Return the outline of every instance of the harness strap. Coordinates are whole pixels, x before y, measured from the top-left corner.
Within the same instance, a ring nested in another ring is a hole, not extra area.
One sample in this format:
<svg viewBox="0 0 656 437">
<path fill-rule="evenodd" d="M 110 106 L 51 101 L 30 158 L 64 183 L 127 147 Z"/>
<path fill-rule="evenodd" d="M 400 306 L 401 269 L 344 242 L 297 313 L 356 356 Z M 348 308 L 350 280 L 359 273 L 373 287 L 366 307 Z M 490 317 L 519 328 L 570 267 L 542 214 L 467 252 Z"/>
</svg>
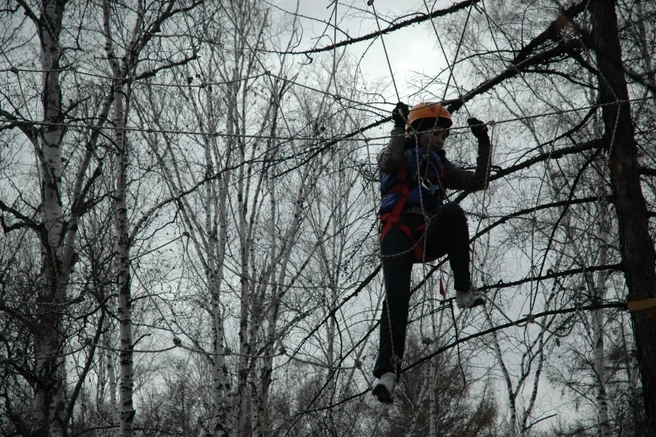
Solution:
<svg viewBox="0 0 656 437">
<path fill-rule="evenodd" d="M 404 162 L 397 175 L 397 183 L 388 191 L 387 196 L 398 192 L 399 196 L 391 211 L 380 215 L 381 224 L 380 237 L 381 242 L 389 230 L 394 226 L 400 229 L 406 236 L 411 245 L 416 262 L 433 261 L 425 256 L 423 244 L 419 244 L 414 232 L 418 233 L 424 230 L 426 226 L 423 222 L 412 229 L 408 224 L 401 222 L 401 218 L 410 192 L 410 188 L 407 179 L 407 170 Z M 439 172 L 440 178 L 444 173 L 444 166 L 440 166 Z M 427 162 L 423 161 L 422 164 L 424 171 L 427 166 Z"/>
<path fill-rule="evenodd" d="M 416 261 L 421 262 L 425 260 L 430 261 L 424 257 L 423 244 L 418 244 L 412 229 L 406 224 L 389 217 L 393 213 L 388 213 L 381 216 L 382 228 L 380 235 L 381 242 L 392 226 L 395 226 L 405 234 L 409 241 L 412 247 L 412 251 Z M 425 224 L 421 224 L 413 230 L 420 231 L 425 228 Z"/>
<path fill-rule="evenodd" d="M 424 222 L 412 229 L 408 224 L 401 222 L 401 218 L 409 192 L 408 184 L 403 182 L 398 190 L 392 190 L 392 192 L 399 192 L 400 196 L 393 208 L 392 211 L 381 215 L 380 218 L 382 227 L 380 233 L 380 238 L 381 242 L 389 230 L 394 226 L 400 229 L 407 237 L 411 245 L 416 261 L 421 262 L 426 260 L 422 244 L 418 244 L 417 240 L 413 231 L 419 232 L 425 228 Z"/>
</svg>

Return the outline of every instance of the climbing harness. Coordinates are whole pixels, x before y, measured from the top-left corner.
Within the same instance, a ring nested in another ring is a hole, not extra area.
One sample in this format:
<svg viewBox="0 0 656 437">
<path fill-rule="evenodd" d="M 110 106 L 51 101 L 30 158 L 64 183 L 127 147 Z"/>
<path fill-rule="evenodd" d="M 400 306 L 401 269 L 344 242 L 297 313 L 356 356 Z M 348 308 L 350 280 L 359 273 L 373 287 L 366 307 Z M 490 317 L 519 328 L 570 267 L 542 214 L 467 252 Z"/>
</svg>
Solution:
<svg viewBox="0 0 656 437">
<path fill-rule="evenodd" d="M 445 172 L 445 165 L 436 153 L 422 148 L 415 148 L 413 152 L 401 162 L 401 166 L 396 175 L 382 174 L 381 189 L 382 199 L 380 213 L 380 237 L 381 241 L 393 226 L 401 230 L 406 236 L 410 242 L 414 256 L 417 262 L 433 261 L 425 255 L 425 237 L 424 244 L 418 244 L 427 226 L 426 221 L 412 226 L 402 220 L 404 211 L 409 204 L 421 205 L 422 211 L 427 210 L 425 202 L 431 200 L 431 210 L 437 210 L 442 203 L 444 194 L 441 182 Z M 419 163 L 418 168 L 412 168 L 415 158 Z M 411 165 L 410 172 L 407 166 Z"/>
<path fill-rule="evenodd" d="M 422 176 L 420 158 L 419 154 L 415 153 L 415 167 L 418 172 L 416 182 L 413 187 L 410 186 L 406 158 L 402 162 L 402 168 L 397 174 L 395 183 L 390 187 L 380 187 L 383 195 L 382 208 L 385 203 L 385 199 L 391 199 L 393 205 L 391 209 L 380 214 L 380 242 L 394 225 L 405 234 L 411 244 L 411 249 L 416 262 L 426 263 L 434 259 L 426 256 L 427 239 L 425 235 L 429 222 L 427 206 L 435 206 L 424 204 L 429 199 L 438 198 L 440 207 L 445 195 L 442 180 L 445 171 L 444 164 L 440 159 L 438 165 L 439 170 L 436 178 L 427 178 Z M 448 128 L 453 124 L 449 111 L 440 104 L 423 103 L 414 107 L 415 112 L 408 115 L 406 131 L 414 136 L 415 144 L 418 144 L 417 131 L 412 128 L 413 122 L 418 119 L 429 118 L 436 120 L 448 119 Z M 402 221 L 402 214 L 411 196 L 417 192 L 417 198 L 412 200 L 418 203 L 423 213 L 424 223 L 411 227 Z M 372 8 L 385 56 L 398 101 L 401 101 L 377 14 L 373 0 L 368 0 L 366 4 Z M 394 339 L 387 290 L 385 290 L 386 295 L 385 302 L 387 313 L 392 353 L 391 363 L 398 381 L 399 377 L 399 358 L 394 347 Z M 446 295 L 441 275 L 439 285 L 442 296 Z"/>
</svg>

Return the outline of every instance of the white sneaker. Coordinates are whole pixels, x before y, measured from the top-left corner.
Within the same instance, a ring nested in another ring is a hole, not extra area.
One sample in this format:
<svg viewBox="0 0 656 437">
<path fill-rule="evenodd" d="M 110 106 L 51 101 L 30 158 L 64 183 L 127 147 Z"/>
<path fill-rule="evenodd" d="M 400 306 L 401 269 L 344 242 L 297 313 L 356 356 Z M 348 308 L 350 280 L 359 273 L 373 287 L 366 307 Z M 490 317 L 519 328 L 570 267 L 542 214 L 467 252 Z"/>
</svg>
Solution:
<svg viewBox="0 0 656 437">
<path fill-rule="evenodd" d="M 393 372 L 388 372 L 384 374 L 378 379 L 376 381 L 375 379 L 372 391 L 372 395 L 376 396 L 378 400 L 383 403 L 393 403 L 392 396 L 395 388 L 396 380 L 396 376 Z"/>
<path fill-rule="evenodd" d="M 473 308 L 474 307 L 486 304 L 482 294 L 474 287 L 472 286 L 469 290 L 465 291 L 456 291 L 456 295 L 455 300 L 458 308 L 463 309 Z"/>
</svg>

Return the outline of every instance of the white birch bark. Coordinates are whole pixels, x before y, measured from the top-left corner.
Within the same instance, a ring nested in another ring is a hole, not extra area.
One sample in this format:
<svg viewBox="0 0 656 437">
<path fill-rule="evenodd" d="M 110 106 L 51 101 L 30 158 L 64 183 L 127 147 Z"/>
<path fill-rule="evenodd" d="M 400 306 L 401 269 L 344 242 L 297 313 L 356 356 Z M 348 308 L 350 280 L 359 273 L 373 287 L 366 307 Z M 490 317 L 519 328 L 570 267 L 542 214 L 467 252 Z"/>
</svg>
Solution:
<svg viewBox="0 0 656 437">
<path fill-rule="evenodd" d="M 604 336 L 604 314 L 602 309 L 593 311 L 592 321 L 594 348 L 594 371 L 597 381 L 597 393 L 596 397 L 599 434 L 602 437 L 606 437 L 610 436 L 610 424 L 608 412 L 608 398 L 606 390 L 607 376 L 605 361 Z"/>
<path fill-rule="evenodd" d="M 129 41 L 122 56 L 118 56 L 114 44 L 114 36 L 111 22 L 113 5 L 107 0 L 103 0 L 102 5 L 106 56 L 113 75 L 112 95 L 113 99 L 113 135 L 115 155 L 115 184 L 113 193 L 116 247 L 116 260 L 115 264 L 118 293 L 119 349 L 119 431 L 120 437 L 130 437 L 133 433 L 133 421 L 136 413 L 133 403 L 134 375 L 133 361 L 134 349 L 132 329 L 131 262 L 130 256 L 131 242 L 145 218 L 140 221 L 131 230 L 128 218 L 127 188 L 129 151 L 128 147 L 126 123 L 127 117 L 126 108 L 129 102 L 130 89 L 128 85 L 138 66 L 140 54 L 160 28 L 163 22 L 171 18 L 175 2 L 171 0 L 160 5 L 154 12 L 145 10 L 146 4 L 138 3 L 135 12 Z M 155 206 L 145 213 L 146 217 L 159 207 Z M 147 14 L 150 21 L 146 22 Z"/>
<path fill-rule="evenodd" d="M 638 31 L 638 40 L 643 63 L 644 63 L 644 70 L 647 76 L 647 81 L 651 87 L 651 93 L 656 95 L 656 72 L 653 67 L 653 62 L 650 49 L 651 43 L 648 37 L 648 33 L 645 24 L 646 15 L 644 13 L 642 1 L 636 1 L 635 6 L 638 19 L 635 20 L 635 25 Z M 656 106 L 656 100 L 651 102 Z"/>
<path fill-rule="evenodd" d="M 640 380 L 639 365 L 637 355 L 634 351 L 635 347 L 632 336 L 623 329 L 622 332 L 622 336 L 625 354 L 628 354 L 628 362 L 626 368 L 629 391 L 629 397 L 631 405 L 630 414 L 630 420 L 634 425 L 637 429 L 637 424 L 643 421 L 641 417 L 643 413 L 640 407 L 642 405 L 641 400 L 642 394 Z M 628 326 L 628 323 L 623 323 L 622 326 Z M 639 431 L 635 431 L 634 435 L 639 434 Z M 623 314 L 621 319 L 624 319 Z"/>
<path fill-rule="evenodd" d="M 132 54 L 123 59 L 123 64 L 119 63 L 114 51 L 110 21 L 111 8 L 108 0 L 103 0 L 103 6 L 107 56 L 114 76 L 113 95 L 113 143 L 115 152 L 115 180 L 113 200 L 116 246 L 115 270 L 118 293 L 119 351 L 118 424 L 120 437 L 128 437 L 132 435 L 135 411 L 133 405 L 133 351 L 131 297 L 130 246 L 127 198 L 127 185 L 128 149 L 126 133 L 126 117 L 125 110 L 127 91 L 125 80 L 129 70 L 129 63 L 133 55 L 130 50 L 135 49 L 135 40 L 125 51 Z M 138 14 L 135 30 L 141 25 L 142 14 Z"/>
<path fill-rule="evenodd" d="M 227 198 L 229 178 L 229 173 L 219 179 L 218 187 L 213 184 L 207 184 L 206 197 L 207 212 L 205 220 L 206 232 L 208 233 L 206 274 L 211 298 L 212 320 L 213 352 L 212 379 L 213 383 L 214 415 L 215 420 L 213 426 L 216 436 L 227 437 L 232 434 L 234 426 L 233 418 L 230 413 L 233 406 L 232 387 L 225 357 L 225 333 L 220 292 L 223 279 L 223 269 L 227 239 Z M 205 154 L 208 178 L 214 173 L 213 160 L 207 145 Z M 216 195 L 218 190 L 218 200 Z"/>
<path fill-rule="evenodd" d="M 41 42 L 42 87 L 44 120 L 48 125 L 42 129 L 40 138 L 33 138 L 34 147 L 41 166 L 41 193 L 43 205 L 43 223 L 42 252 L 43 274 L 38 298 L 39 326 L 35 331 L 34 347 L 37 381 L 34 392 L 33 407 L 33 416 L 38 434 L 56 437 L 65 435 L 65 425 L 63 419 L 65 405 L 63 393 L 66 378 L 63 355 L 62 310 L 65 299 L 69 272 L 65 270 L 65 229 L 61 195 L 62 159 L 60 147 L 65 128 L 61 125 L 62 108 L 59 66 L 61 51 L 59 40 L 63 15 L 63 5 L 56 1 L 43 1 L 41 12 L 44 22 L 40 24 L 35 20 Z"/>
<path fill-rule="evenodd" d="M 118 436 L 123 437 L 131 437 L 132 429 L 135 412 L 133 405 L 133 354 L 130 270 L 130 250 L 127 196 L 127 142 L 125 124 L 125 101 L 127 89 L 124 78 L 128 75 L 128 57 L 124 58 L 123 63 L 119 62 L 114 50 L 110 21 L 111 7 L 108 1 L 103 0 L 103 23 L 105 32 L 107 57 L 111 67 L 114 79 L 112 91 L 113 97 L 113 144 L 115 152 L 115 180 L 113 200 L 116 246 L 115 270 L 118 293 L 119 353 L 119 394 L 118 398 L 119 426 Z M 136 28 L 141 24 L 141 16 L 138 15 Z M 127 51 L 134 48 L 134 39 Z"/>
<path fill-rule="evenodd" d="M 35 380 L 31 419 L 36 435 L 65 436 L 78 393 L 83 393 L 82 381 L 69 380 L 64 357 L 69 352 L 65 345 L 71 334 L 63 320 L 69 313 L 68 287 L 72 269 L 77 258 L 75 248 L 79 222 L 86 209 L 85 202 L 89 189 L 100 172 L 99 168 L 90 176 L 88 172 L 98 136 L 93 133 L 89 135 L 81 157 L 65 148 L 66 118 L 63 102 L 61 73 L 65 68 L 60 64 L 66 57 L 60 41 L 66 2 L 46 0 L 40 3 L 40 11 L 34 11 L 26 1 L 17 3 L 36 30 L 40 46 L 40 62 L 42 73 L 40 99 L 42 104 L 43 122 L 38 129 L 33 126 L 21 128 L 33 145 L 38 167 L 36 174 L 39 179 L 42 208 L 42 224 L 36 232 L 41 244 L 41 282 L 38 290 L 34 326 L 30 327 L 34 335 Z M 97 126 L 101 126 L 106 120 L 112 100 L 106 99 L 96 114 Z M 75 168 L 78 173 L 66 175 L 70 185 L 65 186 L 63 180 L 64 162 L 75 163 L 68 168 Z M 69 383 L 74 384 L 73 394 L 69 399 L 67 389 Z"/>
<path fill-rule="evenodd" d="M 127 437 L 132 436 L 132 429 L 135 412 L 133 405 L 133 347 L 132 332 L 130 255 L 129 226 L 127 212 L 127 143 L 125 135 L 125 119 L 123 97 L 124 87 L 118 87 L 114 91 L 115 96 L 114 109 L 114 124 L 115 128 L 114 145 L 117 151 L 116 160 L 116 183 L 114 195 L 114 208 L 117 246 L 116 271 L 118 292 L 119 354 L 120 377 L 119 390 L 119 435 Z"/>
<path fill-rule="evenodd" d="M 108 385 L 109 403 L 111 411 L 111 425 L 114 427 L 118 427 L 119 421 L 118 401 L 116 395 L 118 393 L 118 389 L 115 366 L 113 348 L 109 334 L 106 333 L 103 337 Z"/>
<path fill-rule="evenodd" d="M 609 404 L 608 394 L 606 389 L 608 380 L 608 372 L 606 368 L 604 340 L 606 335 L 604 325 L 604 309 L 595 309 L 592 313 L 593 344 L 594 356 L 594 373 L 597 380 L 597 401 L 599 436 L 602 437 L 611 437 L 611 427 L 608 408 Z M 600 232 L 598 238 L 600 239 L 599 250 L 599 265 L 605 265 L 608 261 L 609 234 L 610 218 L 607 202 L 600 202 L 599 222 Z M 605 299 L 606 291 L 606 283 L 608 274 L 605 272 L 598 272 L 594 282 L 589 282 L 592 284 L 593 304 L 601 304 Z"/>
<path fill-rule="evenodd" d="M 240 276 L 239 285 L 239 298 L 240 302 L 238 335 L 239 341 L 239 353 L 237 374 L 236 401 L 239 405 L 233 412 L 233 419 L 237 425 L 237 435 L 244 435 L 250 424 L 247 420 L 250 407 L 250 391 L 248 387 L 250 359 L 252 352 L 249 336 L 250 309 L 252 296 L 248 281 L 248 269 L 249 251 L 252 247 L 248 237 L 249 235 L 246 214 L 249 196 L 247 179 L 248 175 L 244 165 L 240 165 L 236 177 L 236 230 L 239 242 L 239 272 Z M 229 93 L 226 99 L 229 103 L 227 129 L 229 137 L 230 147 L 234 145 L 239 162 L 244 163 L 246 157 L 242 140 L 233 135 L 237 134 L 235 126 L 239 117 L 237 113 L 237 85 L 232 85 L 233 91 Z M 239 79 L 239 72 L 234 68 L 232 76 L 233 80 Z"/>
</svg>

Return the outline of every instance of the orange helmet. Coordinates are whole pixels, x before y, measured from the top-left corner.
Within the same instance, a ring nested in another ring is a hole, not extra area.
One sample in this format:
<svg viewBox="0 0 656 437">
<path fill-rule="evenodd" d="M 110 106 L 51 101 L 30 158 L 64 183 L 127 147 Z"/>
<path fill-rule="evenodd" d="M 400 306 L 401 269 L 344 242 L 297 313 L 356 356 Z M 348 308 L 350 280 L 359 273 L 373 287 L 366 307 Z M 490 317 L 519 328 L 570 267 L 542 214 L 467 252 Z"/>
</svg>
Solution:
<svg viewBox="0 0 656 437">
<path fill-rule="evenodd" d="M 447 125 L 444 127 L 449 127 L 453 124 L 451 115 L 447 109 L 439 103 L 433 102 L 423 102 L 415 105 L 410 109 L 407 120 L 406 131 L 410 131 L 412 126 L 416 121 L 424 119 L 433 119 L 438 118 L 441 120 L 437 123 Z"/>
</svg>

